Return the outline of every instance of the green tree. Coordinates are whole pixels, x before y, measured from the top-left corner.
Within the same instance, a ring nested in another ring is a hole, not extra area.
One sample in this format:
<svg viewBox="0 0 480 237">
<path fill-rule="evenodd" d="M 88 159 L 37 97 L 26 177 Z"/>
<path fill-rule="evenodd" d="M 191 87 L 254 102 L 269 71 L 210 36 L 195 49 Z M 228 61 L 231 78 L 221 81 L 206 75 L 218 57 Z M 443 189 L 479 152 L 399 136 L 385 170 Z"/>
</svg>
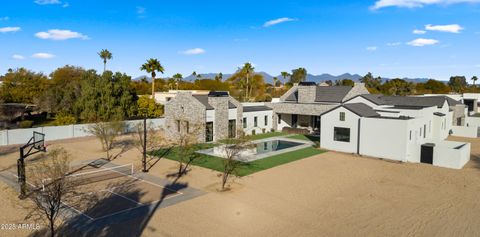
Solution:
<svg viewBox="0 0 480 237">
<path fill-rule="evenodd" d="M 344 79 L 340 80 L 337 80 L 336 83 L 337 86 L 349 86 L 353 87 L 355 84 L 356 83 L 352 80 L 348 79 Z"/>
<path fill-rule="evenodd" d="M 360 79 L 360 82 L 364 83 L 369 92 L 374 93 L 378 93 L 382 84 L 382 78 L 380 77 L 374 78 L 372 74 L 369 71 L 365 76 Z"/>
<path fill-rule="evenodd" d="M 215 76 L 215 80 L 221 82 L 223 79 L 223 75 L 221 72 L 219 73 Z"/>
<path fill-rule="evenodd" d="M 143 114 L 145 110 L 146 112 L 147 117 L 152 118 L 157 118 L 163 115 L 163 105 L 159 104 L 156 103 L 155 100 L 146 96 L 141 96 L 137 101 L 138 111 L 138 115 L 140 116 L 144 115 Z"/>
<path fill-rule="evenodd" d="M 478 77 L 477 76 L 474 76 L 470 79 L 473 81 L 473 85 L 475 88 L 475 84 L 478 79 Z"/>
<path fill-rule="evenodd" d="M 449 81 L 448 84 L 454 92 L 460 93 L 463 92 L 463 91 L 467 85 L 466 78 L 465 76 L 452 76 Z"/>
<path fill-rule="evenodd" d="M 245 63 L 243 67 L 240 69 L 241 73 L 245 76 L 245 83 L 244 81 L 245 89 L 245 96 L 246 100 L 248 100 L 250 96 L 250 94 L 249 87 L 250 83 L 249 79 L 254 72 L 254 68 L 252 64 L 248 62 L 246 63 Z"/>
<path fill-rule="evenodd" d="M 150 58 L 147 62 L 140 67 L 140 70 L 145 71 L 148 73 L 150 73 L 152 78 L 152 98 L 156 97 L 155 96 L 155 82 L 156 72 L 164 73 L 164 69 L 160 62 L 156 59 L 152 58 Z"/>
<path fill-rule="evenodd" d="M 0 78 L 3 82 L 2 86 L 0 86 L 0 96 L 4 101 L 6 103 L 34 103 L 36 98 L 41 97 L 48 86 L 49 82 L 46 76 L 41 73 L 36 73 L 32 71 L 28 70 L 24 68 L 21 68 L 13 70 L 10 69 L 5 75 Z"/>
<path fill-rule="evenodd" d="M 107 61 L 112 59 L 112 53 L 106 49 L 103 49 L 99 52 L 98 53 L 99 57 L 103 60 L 104 66 L 104 73 L 106 70 L 106 65 Z"/>
<path fill-rule="evenodd" d="M 383 94 L 403 96 L 413 94 L 415 93 L 415 87 L 414 83 L 405 81 L 406 80 L 400 79 L 393 79 L 388 81 L 383 84 L 381 89 Z"/>
<path fill-rule="evenodd" d="M 283 78 L 283 84 L 284 86 L 286 82 L 286 78 L 291 76 L 291 74 L 285 71 L 283 71 L 282 73 L 281 71 L 281 75 Z"/>
<path fill-rule="evenodd" d="M 432 79 L 431 79 L 424 83 L 417 83 L 416 86 L 417 93 L 421 93 L 423 94 L 427 93 L 440 94 L 446 94 L 450 92 L 450 89 L 448 85 L 443 82 Z"/>
<path fill-rule="evenodd" d="M 172 78 L 175 79 L 176 83 L 176 90 L 179 90 L 179 86 L 181 82 L 181 81 L 183 78 L 182 74 L 178 73 L 174 75 L 173 74 Z"/>
<path fill-rule="evenodd" d="M 278 78 L 277 77 L 273 77 L 273 97 L 275 97 L 275 93 L 276 87 L 278 80 Z"/>
<path fill-rule="evenodd" d="M 306 81 L 307 75 L 307 70 L 304 68 L 300 68 L 292 70 L 292 73 L 290 77 L 290 82 L 293 83 L 298 83 L 304 81 Z"/>
</svg>

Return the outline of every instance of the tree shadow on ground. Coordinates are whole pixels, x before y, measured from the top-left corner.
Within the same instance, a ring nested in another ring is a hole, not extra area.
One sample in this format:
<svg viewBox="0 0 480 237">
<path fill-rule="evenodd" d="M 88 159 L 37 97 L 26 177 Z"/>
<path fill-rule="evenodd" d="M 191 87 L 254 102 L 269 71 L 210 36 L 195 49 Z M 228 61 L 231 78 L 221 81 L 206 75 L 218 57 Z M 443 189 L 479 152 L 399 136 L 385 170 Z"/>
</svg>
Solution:
<svg viewBox="0 0 480 237">
<path fill-rule="evenodd" d="M 88 201 L 82 196 L 72 204 L 78 209 L 85 210 L 82 212 L 96 219 L 92 220 L 80 214 L 67 218 L 61 226 L 57 228 L 57 236 L 85 237 L 96 236 L 116 236 L 114 237 L 127 236 L 132 237 L 141 236 L 155 212 L 160 208 L 166 197 L 175 193 L 171 190 L 178 191 L 187 188 L 188 184 L 175 181 L 165 186 L 160 192 L 154 193 L 134 185 L 137 180 L 133 181 L 119 182 L 109 185 L 108 190 L 112 190 L 115 194 L 106 192 L 107 193 L 96 200 L 92 198 Z M 29 236 L 44 236 L 49 232 L 43 229 L 34 233 Z M 146 199 L 152 200 L 153 204 L 147 205 L 143 204 L 142 201 L 146 203 Z M 118 214 L 111 215 L 113 212 Z"/>
<path fill-rule="evenodd" d="M 135 142 L 131 139 L 124 139 L 126 140 L 116 141 L 112 144 L 113 149 L 114 148 L 120 148 L 120 151 L 117 153 L 111 156 L 112 157 L 108 160 L 112 161 L 116 159 L 126 152 L 131 149 L 135 146 Z"/>
</svg>

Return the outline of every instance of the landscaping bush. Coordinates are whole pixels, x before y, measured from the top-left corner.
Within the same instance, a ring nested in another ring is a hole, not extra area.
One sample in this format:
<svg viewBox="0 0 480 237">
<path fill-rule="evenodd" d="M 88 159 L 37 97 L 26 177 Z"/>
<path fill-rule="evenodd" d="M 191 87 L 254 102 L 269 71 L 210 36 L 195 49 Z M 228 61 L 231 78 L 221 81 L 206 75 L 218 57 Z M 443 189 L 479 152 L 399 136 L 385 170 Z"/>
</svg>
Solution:
<svg viewBox="0 0 480 237">
<path fill-rule="evenodd" d="M 18 127 L 21 128 L 31 128 L 34 122 L 35 121 L 27 120 L 23 120 L 25 121 L 21 121 L 18 123 Z"/>
<path fill-rule="evenodd" d="M 62 113 L 58 113 L 55 117 L 55 125 L 59 126 L 64 125 L 68 125 L 77 123 L 76 122 L 76 118 L 73 116 L 68 114 Z"/>
</svg>

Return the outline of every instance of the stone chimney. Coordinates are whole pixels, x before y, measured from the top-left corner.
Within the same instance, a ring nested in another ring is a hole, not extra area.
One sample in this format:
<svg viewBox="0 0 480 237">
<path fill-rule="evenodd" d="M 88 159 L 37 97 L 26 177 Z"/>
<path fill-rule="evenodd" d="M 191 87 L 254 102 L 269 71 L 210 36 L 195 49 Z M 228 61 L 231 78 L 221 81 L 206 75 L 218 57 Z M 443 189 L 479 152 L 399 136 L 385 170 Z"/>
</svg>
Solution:
<svg viewBox="0 0 480 237">
<path fill-rule="evenodd" d="M 316 90 L 317 86 L 304 86 L 300 85 L 299 87 L 298 85 L 298 103 L 313 103 L 315 102 L 316 94 Z"/>
<path fill-rule="evenodd" d="M 214 115 L 215 113 L 214 124 L 214 141 L 217 141 L 228 138 L 228 126 L 229 98 L 229 94 L 218 95 L 214 95 L 208 94 L 208 102 L 215 110 Z"/>
</svg>

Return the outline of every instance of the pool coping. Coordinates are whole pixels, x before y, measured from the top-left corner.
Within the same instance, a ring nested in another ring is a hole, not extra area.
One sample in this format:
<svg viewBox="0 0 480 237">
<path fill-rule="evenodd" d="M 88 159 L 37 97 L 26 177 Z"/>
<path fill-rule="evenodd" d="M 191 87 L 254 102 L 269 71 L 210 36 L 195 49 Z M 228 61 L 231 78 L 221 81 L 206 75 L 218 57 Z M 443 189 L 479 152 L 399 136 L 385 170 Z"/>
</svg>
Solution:
<svg viewBox="0 0 480 237">
<path fill-rule="evenodd" d="M 310 147 L 312 147 L 316 143 L 309 141 L 289 138 L 287 137 L 272 137 L 268 138 L 251 141 L 254 144 L 276 140 L 280 140 L 303 144 L 289 148 L 286 148 L 281 150 L 269 152 L 261 154 L 255 155 L 245 156 L 237 160 L 248 163 L 273 156 L 286 153 L 303 149 Z M 197 151 L 195 152 L 202 154 L 217 157 L 225 159 L 224 158 L 224 157 L 217 155 L 213 153 L 214 148 L 208 148 L 210 149 L 205 149 Z"/>
</svg>

